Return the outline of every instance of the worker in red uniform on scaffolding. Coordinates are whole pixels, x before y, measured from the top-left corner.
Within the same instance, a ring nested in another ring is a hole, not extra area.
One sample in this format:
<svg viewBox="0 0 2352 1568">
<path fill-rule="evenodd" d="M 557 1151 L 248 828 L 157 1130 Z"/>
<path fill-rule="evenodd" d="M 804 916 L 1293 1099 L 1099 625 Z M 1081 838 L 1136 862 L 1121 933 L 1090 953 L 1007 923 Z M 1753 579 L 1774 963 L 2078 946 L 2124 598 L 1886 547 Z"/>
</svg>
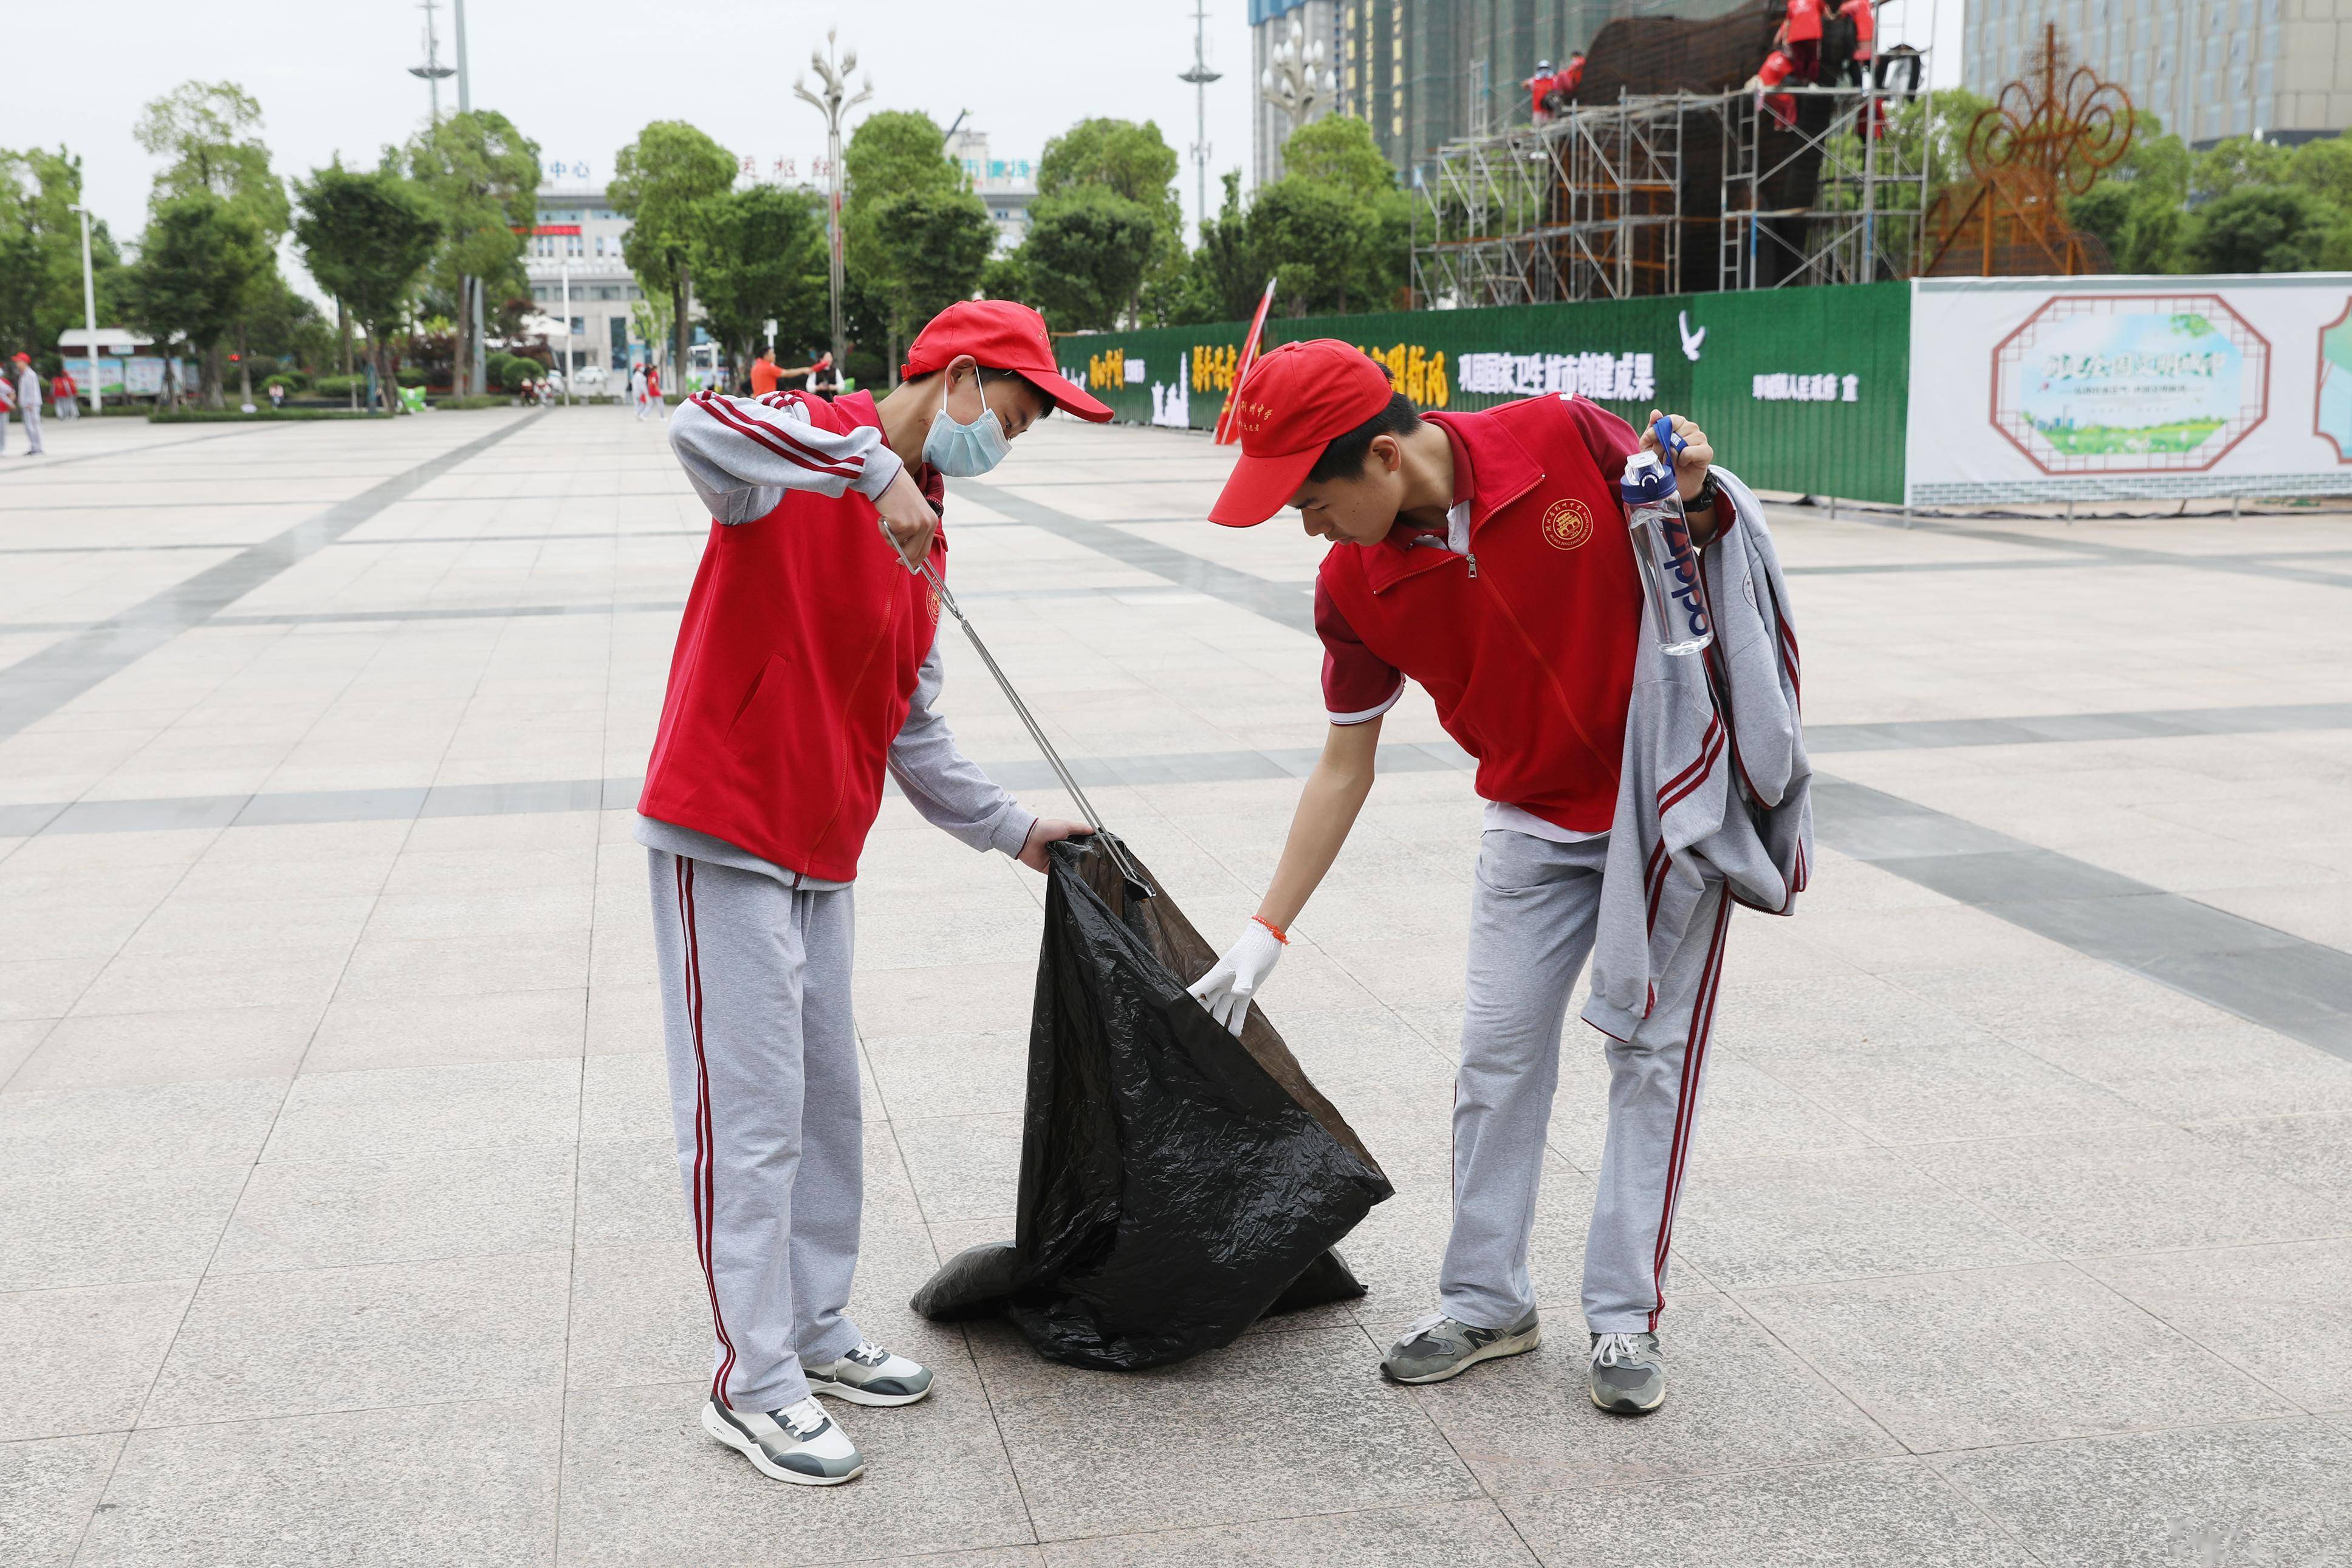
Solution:
<svg viewBox="0 0 2352 1568">
<path fill-rule="evenodd" d="M 1794 66 L 1786 46 L 1778 42 L 1758 70 L 1746 83 L 1747 89 L 1757 92 L 1759 107 L 1784 129 L 1793 129 L 1796 118 L 1794 95 L 1778 90 L 1791 76 Z"/>
<path fill-rule="evenodd" d="M 1798 81 L 1810 85 L 1820 81 L 1822 25 L 1822 0 L 1786 0 L 1786 13 L 1782 28 L 1785 49 Z"/>
<path fill-rule="evenodd" d="M 1873 0 L 1843 0 L 1840 14 L 1853 24 L 1854 45 L 1848 68 L 1849 80 L 1857 88 L 1868 85 L 1874 56 L 1874 9 Z"/>
</svg>

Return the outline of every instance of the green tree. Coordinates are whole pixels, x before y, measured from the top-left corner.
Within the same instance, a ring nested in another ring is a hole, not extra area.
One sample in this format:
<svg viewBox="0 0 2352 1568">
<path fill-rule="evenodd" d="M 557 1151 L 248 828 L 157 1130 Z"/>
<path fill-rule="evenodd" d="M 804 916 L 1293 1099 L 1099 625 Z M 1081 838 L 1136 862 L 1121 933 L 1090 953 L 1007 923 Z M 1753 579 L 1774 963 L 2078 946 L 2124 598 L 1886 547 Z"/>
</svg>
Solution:
<svg viewBox="0 0 2352 1568">
<path fill-rule="evenodd" d="M 2345 215 L 2340 210 L 2302 190 L 2281 184 L 2243 183 L 2213 199 L 2196 213 L 2188 241 L 2188 251 L 2198 271 L 2222 273 L 2285 272 L 2340 267 L 2352 258 Z"/>
<path fill-rule="evenodd" d="M 1185 266 L 1181 201 L 1173 183 L 1179 166 L 1178 154 L 1167 145 L 1155 122 L 1099 118 L 1082 120 L 1046 144 L 1038 164 L 1039 205 L 1097 191 L 1143 208 L 1152 217 L 1148 247 L 1138 272 L 1136 287 L 1123 303 L 1128 317 L 1140 324 L 1145 321 L 1144 294 L 1163 304 L 1179 288 Z"/>
<path fill-rule="evenodd" d="M 1117 325 L 1121 313 L 1130 311 L 1152 255 L 1160 219 L 1150 209 L 1098 185 L 1086 185 L 1036 201 L 1020 257 L 1032 295 L 1028 302 L 1042 311 L 1055 329 L 1065 330 L 1107 329 Z"/>
<path fill-rule="evenodd" d="M 79 218 L 73 210 L 82 198 L 81 161 L 62 148 L 56 151 L 0 149 L 0 363 L 17 350 L 36 355 L 54 350 L 62 329 L 83 325 Z M 92 222 L 91 258 L 100 309 L 110 316 L 120 308 L 123 275 L 117 246 L 103 221 Z"/>
<path fill-rule="evenodd" d="M 844 151 L 845 189 L 843 219 L 845 267 L 879 317 L 887 344 L 885 372 L 895 377 L 901 345 L 947 302 L 968 297 L 979 287 L 995 235 L 984 203 L 969 190 L 961 171 L 944 155 L 944 133 L 926 113 L 893 110 L 875 113 L 859 124 Z M 926 255 L 925 245 L 940 246 L 936 255 Z"/>
<path fill-rule="evenodd" d="M 692 278 L 691 251 L 701 204 L 731 190 L 739 161 L 701 131 L 683 121 L 667 120 L 647 123 L 635 141 L 619 152 L 607 193 L 616 210 L 633 222 L 624 244 L 624 256 L 646 293 L 667 296 L 667 323 L 674 333 L 674 374 L 681 382 L 688 357 Z"/>
<path fill-rule="evenodd" d="M 251 294 L 236 312 L 233 326 L 237 344 L 241 401 L 252 401 L 248 350 L 251 318 L 278 286 L 274 251 L 290 227 L 290 207 L 285 185 L 271 169 L 269 151 L 257 135 L 264 118 L 257 101 L 234 82 L 187 82 L 147 104 L 132 133 L 142 149 L 169 161 L 154 176 L 150 208 L 177 198 L 209 194 L 242 213 L 258 226 L 269 248 L 268 264 L 251 279 Z M 196 345 L 209 402 L 217 397 L 226 332 L 214 340 Z"/>
<path fill-rule="evenodd" d="M 2068 222 L 2103 240 L 2117 271 L 2128 273 L 2168 273 L 2186 270 L 2189 263 L 2182 246 L 2189 221 L 2186 208 L 2194 157 L 2178 137 L 2164 133 L 2158 117 L 2144 112 L 2138 118 L 2129 152 L 2085 193 L 2067 200 Z"/>
<path fill-rule="evenodd" d="M 1369 123 L 1353 116 L 1334 114 L 1312 121 L 1295 130 L 1283 144 L 1285 177 L 1304 179 L 1339 190 L 1366 203 L 1402 202 L 1396 172 L 1381 150 Z"/>
<path fill-rule="evenodd" d="M 146 105 L 132 134 L 144 152 L 170 160 L 154 177 L 151 200 L 156 203 L 191 194 L 209 193 L 245 210 L 273 244 L 287 233 L 292 218 L 286 187 L 271 170 L 268 149 L 254 133 L 264 120 L 259 103 L 234 83 L 190 81 Z"/>
<path fill-rule="evenodd" d="M 434 204 L 443 236 L 431 267 L 434 286 L 454 299 L 455 356 L 459 391 L 478 394 L 473 375 L 472 310 L 464 292 L 468 286 L 485 289 L 485 299 L 530 294 L 522 260 L 526 243 L 517 230 L 530 228 L 536 215 L 535 194 L 540 177 L 540 149 L 500 112 L 478 110 L 447 117 L 416 133 L 406 148 L 407 171 Z"/>
<path fill-rule="evenodd" d="M 754 352 L 766 319 L 777 320 L 777 339 L 786 353 L 825 340 L 829 329 L 826 237 L 821 200 L 809 193 L 761 185 L 708 199 L 698 209 L 689 246 L 689 262 L 712 337 L 730 351 L 746 360 Z"/>
<path fill-rule="evenodd" d="M 1240 170 L 1223 174 L 1223 200 L 1218 215 L 1201 225 L 1201 241 L 1182 275 L 1181 286 L 1171 293 L 1165 314 L 1171 324 L 1190 325 L 1248 319 L 1254 315 L 1269 272 L 1252 237 L 1249 222 L 1240 200 Z"/>
<path fill-rule="evenodd" d="M 312 277 L 365 328 L 386 395 L 394 381 L 389 340 L 441 237 L 440 223 L 428 198 L 393 166 L 370 172 L 346 171 L 338 160 L 296 187 L 299 208 L 294 232 Z"/>
<path fill-rule="evenodd" d="M 209 407 L 223 406 L 220 380 L 211 350 L 241 317 L 252 290 L 272 267 L 272 252 L 263 229 L 249 213 L 207 192 L 167 198 L 156 204 L 142 239 L 134 279 L 133 302 L 136 323 L 164 345 L 168 356 L 173 339 L 183 337 L 203 355 L 201 396 Z"/>
<path fill-rule="evenodd" d="M 1395 269 L 1381 253 L 1382 230 L 1377 215 L 1352 202 L 1344 192 L 1309 180 L 1286 177 L 1260 189 L 1248 218 L 1254 249 L 1278 278 L 1276 306 L 1286 315 L 1339 313 L 1379 302 L 1382 283 Z"/>
<path fill-rule="evenodd" d="M 2247 186 L 2273 186 L 2283 183 L 2292 161 L 2292 152 L 2277 144 L 2233 136 L 2196 155 L 2191 185 L 2193 195 L 2207 201 Z"/>
<path fill-rule="evenodd" d="M 880 260 L 879 297 L 894 368 L 902 344 L 908 342 L 930 319 L 954 301 L 971 298 L 979 287 L 998 235 L 983 203 L 968 190 L 908 192 L 887 198 L 874 210 L 876 237 L 873 249 Z"/>
</svg>

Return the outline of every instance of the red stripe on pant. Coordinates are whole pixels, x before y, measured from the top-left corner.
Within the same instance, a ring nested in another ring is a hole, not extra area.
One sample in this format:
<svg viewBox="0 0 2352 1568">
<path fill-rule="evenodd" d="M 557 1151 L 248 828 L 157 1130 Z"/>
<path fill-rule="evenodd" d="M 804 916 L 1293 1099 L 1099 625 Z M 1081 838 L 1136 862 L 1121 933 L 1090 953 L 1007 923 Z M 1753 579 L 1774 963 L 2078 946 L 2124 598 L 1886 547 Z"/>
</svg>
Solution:
<svg viewBox="0 0 2352 1568">
<path fill-rule="evenodd" d="M 1654 1258 L 1654 1304 L 1647 1318 L 1647 1330 L 1654 1332 L 1664 1304 L 1663 1281 L 1670 1251 L 1671 1230 L 1689 1146 L 1705 1054 L 1709 1039 L 1731 902 L 1727 889 L 1720 896 L 1717 914 L 1692 1010 Z"/>
<path fill-rule="evenodd" d="M 724 1322 L 716 1287 L 713 1257 L 715 1214 L 715 1149 L 703 1027 L 703 1001 L 693 892 L 694 861 L 679 856 L 676 862 L 687 1010 L 694 1044 L 697 1071 L 696 1155 L 692 1195 L 698 1256 L 705 1275 L 716 1335 L 723 1350 L 722 1361 L 712 1380 L 712 1399 L 720 1406 L 727 1406 L 726 1385 L 735 1362 L 735 1350 Z"/>
</svg>

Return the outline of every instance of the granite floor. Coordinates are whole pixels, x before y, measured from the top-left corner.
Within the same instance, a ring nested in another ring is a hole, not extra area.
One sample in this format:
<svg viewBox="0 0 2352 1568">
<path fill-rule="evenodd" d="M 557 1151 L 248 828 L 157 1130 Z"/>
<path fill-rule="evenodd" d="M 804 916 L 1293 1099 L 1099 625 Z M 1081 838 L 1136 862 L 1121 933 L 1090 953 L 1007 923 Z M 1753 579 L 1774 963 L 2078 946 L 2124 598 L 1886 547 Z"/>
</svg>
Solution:
<svg viewBox="0 0 2352 1568">
<path fill-rule="evenodd" d="M 1378 1349 L 1430 1302 L 1446 1223 L 1449 1089 L 1477 811 L 1463 762 L 1416 692 L 1388 720 L 1382 783 L 1264 1002 L 1398 1186 L 1342 1249 L 1371 1290 L 1168 1370 L 1118 1378 L 1045 1364 L 1005 1329 L 929 1325 L 905 1302 L 942 1256 L 1010 1230 L 1040 879 L 960 847 L 888 800 L 858 882 L 870 1200 L 855 1311 L 866 1332 L 939 1367 L 938 1396 L 910 1410 L 845 1414 L 872 1468 L 855 1486 L 814 1495 L 765 1482 L 698 1430 L 709 1328 L 668 1139 L 645 874 L 628 816 L 704 524 L 656 428 L 608 410 L 439 413 L 383 426 L 51 424 L 47 459 L 0 458 L 0 1563 L 13 1567 L 919 1562 L 959 1568 L 1162 1564 L 2347 1564 L 2352 1548 L 2352 529 L 2342 515 L 1976 522 L 1775 508 L 1801 637 L 1819 788 L 1820 865 L 1795 918 L 1738 917 L 1664 1325 L 1675 1396 L 1646 1421 L 1604 1419 L 1580 1396 L 1578 1264 L 1602 1132 L 1598 1037 L 1571 1030 L 1533 1260 L 1555 1337 L 1538 1353 L 1419 1391 L 1379 1380 Z M 1200 522 L 1228 460 L 1199 436 L 1052 420 L 948 512 L 962 600 L 1096 798 L 1213 940 L 1254 907 L 1323 727 L 1308 592 L 1315 555 L 1290 522 L 1238 533 Z M 953 640 L 947 707 L 969 752 L 1043 807 L 1055 796 L 1011 709 Z"/>
</svg>

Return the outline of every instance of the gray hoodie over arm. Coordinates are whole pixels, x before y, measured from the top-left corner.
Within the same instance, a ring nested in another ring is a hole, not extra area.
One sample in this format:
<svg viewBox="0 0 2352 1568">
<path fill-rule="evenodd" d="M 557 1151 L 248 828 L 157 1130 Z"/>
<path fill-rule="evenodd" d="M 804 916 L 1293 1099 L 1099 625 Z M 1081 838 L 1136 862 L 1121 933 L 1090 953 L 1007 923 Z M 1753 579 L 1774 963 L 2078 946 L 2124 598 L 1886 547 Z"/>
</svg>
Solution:
<svg viewBox="0 0 2352 1568">
<path fill-rule="evenodd" d="M 1720 879 L 1737 902 L 1774 914 L 1790 914 L 1813 861 L 1809 765 L 1801 736 L 1799 654 L 1785 582 L 1760 507 L 1744 485 L 1720 466 L 1714 471 L 1735 519 L 1703 554 L 1701 570 L 1716 640 L 1706 654 L 1665 658 L 1645 610 L 1626 730 L 1620 790 L 1612 826 L 1585 1020 L 1615 1038 L 1627 1039 L 1654 1004 L 1656 977 L 1677 951 L 1708 883 Z M 1720 710 L 1706 677 L 1710 661 L 1718 673 L 1728 712 Z"/>
</svg>

